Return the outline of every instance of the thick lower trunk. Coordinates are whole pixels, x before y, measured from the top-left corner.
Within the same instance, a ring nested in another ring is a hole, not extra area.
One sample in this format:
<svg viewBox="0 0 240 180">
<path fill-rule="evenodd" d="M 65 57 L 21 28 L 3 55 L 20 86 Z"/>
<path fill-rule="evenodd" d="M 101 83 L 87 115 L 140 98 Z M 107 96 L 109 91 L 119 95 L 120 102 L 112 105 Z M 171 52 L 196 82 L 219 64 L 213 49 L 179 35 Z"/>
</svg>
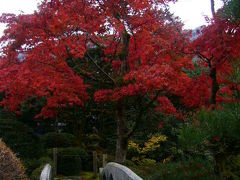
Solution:
<svg viewBox="0 0 240 180">
<path fill-rule="evenodd" d="M 128 143 L 127 133 L 128 131 L 126 123 L 125 115 L 125 111 L 124 107 L 121 106 L 117 111 L 116 115 L 117 121 L 117 135 L 116 148 L 115 161 L 121 164 L 126 160 L 127 151 Z"/>
<path fill-rule="evenodd" d="M 125 114 L 125 109 L 124 105 L 120 102 L 116 113 L 117 125 L 117 135 L 116 148 L 115 161 L 121 164 L 126 160 L 127 151 L 128 145 L 128 131 Z M 128 73 L 128 69 L 129 69 L 127 61 L 129 53 L 129 46 L 130 36 L 127 32 L 126 29 L 122 35 L 122 46 L 123 44 L 122 50 L 119 56 L 122 63 L 121 66 L 120 70 L 120 74 L 126 74 L 127 71 Z"/>
<path fill-rule="evenodd" d="M 219 89 L 219 85 L 217 81 L 217 77 L 216 68 L 212 68 L 210 74 L 210 76 L 212 80 L 211 93 L 210 102 L 212 105 L 216 105 L 216 96 Z"/>
</svg>

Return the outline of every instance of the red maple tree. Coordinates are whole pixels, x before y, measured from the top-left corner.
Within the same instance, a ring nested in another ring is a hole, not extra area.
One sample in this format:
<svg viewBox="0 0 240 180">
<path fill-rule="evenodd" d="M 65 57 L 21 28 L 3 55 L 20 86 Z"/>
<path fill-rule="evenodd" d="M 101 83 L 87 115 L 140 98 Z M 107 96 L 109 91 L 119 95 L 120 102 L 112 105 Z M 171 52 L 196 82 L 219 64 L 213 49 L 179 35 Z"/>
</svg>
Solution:
<svg viewBox="0 0 240 180">
<path fill-rule="evenodd" d="M 178 112 L 168 98 L 168 94 L 181 96 L 186 84 L 190 79 L 183 73 L 182 69 L 191 67 L 191 58 L 179 53 L 184 51 L 185 46 L 188 42 L 187 34 L 182 31 L 182 25 L 166 11 L 167 3 L 172 0 L 85 0 L 53 0 L 49 1 L 45 0 L 34 14 L 22 15 L 5 14 L 1 16 L 0 22 L 7 23 L 7 28 L 0 42 L 3 46 L 0 70 L 0 90 L 5 92 L 5 97 L 2 103 L 9 110 L 18 111 L 22 103 L 27 101 L 31 97 L 45 97 L 47 102 L 39 115 L 46 118 L 54 117 L 61 108 L 72 105 L 83 106 L 85 101 L 89 99 L 86 89 L 92 87 L 94 82 L 100 88 L 95 91 L 94 96 L 96 102 L 115 102 L 114 110 L 116 113 L 117 131 L 116 162 L 123 162 L 126 157 L 128 140 L 138 126 L 142 115 L 155 102 L 159 102 L 158 109 L 168 114 Z M 132 129 L 128 129 L 125 111 L 126 97 L 148 98 L 147 106 L 141 107 L 139 114 Z M 77 69 L 73 64 L 77 62 L 80 64 Z M 22 57 L 18 58 L 20 53 Z"/>
</svg>

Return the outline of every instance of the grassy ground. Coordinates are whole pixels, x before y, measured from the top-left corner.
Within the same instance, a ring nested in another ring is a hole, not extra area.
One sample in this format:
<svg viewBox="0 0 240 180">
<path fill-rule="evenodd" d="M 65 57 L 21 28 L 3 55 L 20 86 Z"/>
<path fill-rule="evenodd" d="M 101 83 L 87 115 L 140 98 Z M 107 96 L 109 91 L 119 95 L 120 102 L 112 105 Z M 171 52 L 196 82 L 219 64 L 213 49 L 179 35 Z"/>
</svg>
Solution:
<svg viewBox="0 0 240 180">
<path fill-rule="evenodd" d="M 53 179 L 56 180 L 62 180 L 71 179 L 75 180 L 79 179 L 84 180 L 99 180 L 99 176 L 98 174 L 96 178 L 92 172 L 82 172 L 81 171 L 80 176 L 76 177 L 78 176 L 68 177 L 59 175 L 55 178 Z"/>
<path fill-rule="evenodd" d="M 99 180 L 99 176 L 98 174 L 96 178 L 92 172 L 84 172 L 82 173 L 81 174 L 81 178 L 85 180 Z"/>
</svg>

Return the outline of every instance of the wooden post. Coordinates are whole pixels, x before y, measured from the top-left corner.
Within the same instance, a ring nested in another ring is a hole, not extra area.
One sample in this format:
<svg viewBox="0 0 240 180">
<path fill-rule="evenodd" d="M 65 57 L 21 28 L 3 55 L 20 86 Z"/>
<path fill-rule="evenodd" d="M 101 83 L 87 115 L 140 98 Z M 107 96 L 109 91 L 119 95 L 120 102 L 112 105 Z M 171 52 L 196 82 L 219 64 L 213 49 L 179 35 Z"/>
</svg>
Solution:
<svg viewBox="0 0 240 180">
<path fill-rule="evenodd" d="M 93 151 L 93 169 L 94 175 L 96 178 L 97 174 L 97 152 L 95 151 Z"/>
<path fill-rule="evenodd" d="M 107 154 L 103 154 L 103 163 L 102 161 L 103 165 L 102 163 L 103 168 L 106 166 L 107 162 Z"/>
<path fill-rule="evenodd" d="M 55 176 L 57 176 L 57 148 L 53 148 L 53 161 L 54 161 L 53 174 Z"/>
</svg>

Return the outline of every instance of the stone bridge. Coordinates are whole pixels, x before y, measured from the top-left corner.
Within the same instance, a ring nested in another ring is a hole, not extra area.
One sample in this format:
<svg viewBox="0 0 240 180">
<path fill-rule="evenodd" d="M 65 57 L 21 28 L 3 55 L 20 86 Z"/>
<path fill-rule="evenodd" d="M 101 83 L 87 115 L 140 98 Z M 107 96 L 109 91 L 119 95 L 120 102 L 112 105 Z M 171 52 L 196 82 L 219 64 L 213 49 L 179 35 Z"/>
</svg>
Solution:
<svg viewBox="0 0 240 180">
<path fill-rule="evenodd" d="M 100 180 L 141 180 L 143 179 L 138 176 L 131 170 L 127 167 L 117 163 L 111 162 L 107 164 L 103 170 L 100 176 Z"/>
<path fill-rule="evenodd" d="M 131 170 L 127 167 L 117 163 L 111 162 L 104 167 L 101 174 L 100 175 L 100 180 L 141 180 L 143 179 L 138 176 Z M 47 164 L 46 164 L 43 169 L 40 176 L 40 180 L 52 180 L 52 169 L 51 165 Z"/>
</svg>

